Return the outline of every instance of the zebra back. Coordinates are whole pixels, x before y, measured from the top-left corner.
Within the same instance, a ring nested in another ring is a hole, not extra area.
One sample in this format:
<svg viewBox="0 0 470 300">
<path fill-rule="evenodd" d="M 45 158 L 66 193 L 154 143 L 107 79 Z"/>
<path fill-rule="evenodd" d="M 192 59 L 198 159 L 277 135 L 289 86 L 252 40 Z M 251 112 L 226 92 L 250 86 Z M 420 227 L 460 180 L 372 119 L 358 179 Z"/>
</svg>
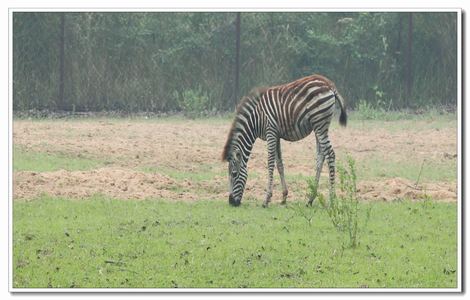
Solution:
<svg viewBox="0 0 470 300">
<path fill-rule="evenodd" d="M 270 118 L 271 123 L 277 123 L 280 129 L 286 132 L 292 132 L 292 140 L 297 140 L 310 132 L 310 128 L 303 130 L 299 128 L 298 123 L 309 116 L 315 118 L 322 116 L 323 112 L 328 109 L 332 113 L 332 105 L 337 101 L 341 110 L 339 121 L 342 126 L 346 126 L 347 122 L 347 116 L 345 102 L 343 98 L 338 92 L 334 83 L 327 78 L 321 75 L 314 74 L 310 76 L 304 77 L 289 83 L 271 87 L 257 88 L 252 90 L 249 95 L 243 97 L 236 109 L 236 114 L 228 135 L 222 156 L 222 160 L 226 161 L 236 133 L 240 132 L 245 135 L 254 133 L 246 131 L 246 124 L 240 127 L 240 123 L 246 123 L 247 119 L 255 118 L 257 122 L 263 122 Z M 322 94 L 326 94 L 325 98 L 321 98 Z M 335 101 L 331 101 L 334 94 Z M 286 139 L 290 140 L 288 136 L 284 136 Z"/>
</svg>

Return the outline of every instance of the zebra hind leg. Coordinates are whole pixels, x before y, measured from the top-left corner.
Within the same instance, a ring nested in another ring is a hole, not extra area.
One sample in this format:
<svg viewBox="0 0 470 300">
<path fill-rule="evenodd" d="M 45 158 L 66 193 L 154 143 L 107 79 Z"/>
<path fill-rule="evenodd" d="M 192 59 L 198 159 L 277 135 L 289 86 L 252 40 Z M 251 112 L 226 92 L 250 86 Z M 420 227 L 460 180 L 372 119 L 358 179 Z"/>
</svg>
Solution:
<svg viewBox="0 0 470 300">
<path fill-rule="evenodd" d="M 284 168 L 282 158 L 281 150 L 280 139 L 278 139 L 276 149 L 276 163 L 279 174 L 280 175 L 281 183 L 283 191 L 283 196 L 281 204 L 286 204 L 286 202 L 288 194 L 288 190 L 284 174 Z"/>
<path fill-rule="evenodd" d="M 314 189 L 313 193 L 309 195 L 308 200 L 308 204 L 310 207 L 313 203 L 313 202 L 317 196 L 318 191 L 319 181 L 325 157 L 321 149 L 320 143 L 318 138 L 316 135 L 316 146 L 317 150 L 316 165 L 316 173 L 314 185 Z"/>
<path fill-rule="evenodd" d="M 335 153 L 329 141 L 330 140 L 327 140 L 327 144 L 324 149 L 324 155 L 326 156 L 329 170 L 329 180 L 330 184 L 329 195 L 329 205 L 332 206 L 336 198 L 335 187 Z"/>
</svg>

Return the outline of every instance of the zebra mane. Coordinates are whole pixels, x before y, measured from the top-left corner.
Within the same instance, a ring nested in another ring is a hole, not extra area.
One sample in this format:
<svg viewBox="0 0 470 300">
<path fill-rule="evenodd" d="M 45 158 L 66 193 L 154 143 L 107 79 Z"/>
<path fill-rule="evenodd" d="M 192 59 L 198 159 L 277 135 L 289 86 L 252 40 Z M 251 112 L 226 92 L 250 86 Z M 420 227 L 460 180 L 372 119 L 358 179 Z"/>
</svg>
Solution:
<svg viewBox="0 0 470 300">
<path fill-rule="evenodd" d="M 222 161 L 227 161 L 230 149 L 231 148 L 234 136 L 236 130 L 235 129 L 238 122 L 238 117 L 241 112 L 248 102 L 254 101 L 258 101 L 260 96 L 267 91 L 268 87 L 258 87 L 260 88 L 255 88 L 250 91 L 249 95 L 243 97 L 238 105 L 236 109 L 235 117 L 232 123 L 224 148 L 222 155 Z"/>
</svg>

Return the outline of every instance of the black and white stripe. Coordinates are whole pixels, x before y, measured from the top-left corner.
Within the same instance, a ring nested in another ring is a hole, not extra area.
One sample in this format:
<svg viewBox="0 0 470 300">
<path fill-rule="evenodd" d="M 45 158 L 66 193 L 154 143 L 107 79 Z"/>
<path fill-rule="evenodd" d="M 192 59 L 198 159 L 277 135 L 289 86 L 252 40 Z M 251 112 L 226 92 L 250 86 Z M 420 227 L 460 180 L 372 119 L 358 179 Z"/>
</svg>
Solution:
<svg viewBox="0 0 470 300">
<path fill-rule="evenodd" d="M 266 190 L 266 196 L 263 206 L 267 206 L 272 196 L 273 174 L 275 163 L 280 174 L 283 191 L 283 203 L 285 203 L 288 191 L 284 176 L 280 139 L 291 141 L 299 141 L 314 131 L 317 143 L 316 184 L 318 186 L 321 170 L 326 157 L 329 169 L 330 199 L 334 199 L 335 165 L 335 154 L 328 137 L 328 130 L 334 111 L 334 107 L 337 100 L 341 109 L 340 124 L 346 126 L 347 116 L 344 101 L 333 83 L 328 79 L 319 75 L 312 75 L 287 84 L 258 90 L 245 97 L 237 108 L 237 112 L 224 149 L 223 160 L 229 162 L 230 193 L 229 202 L 233 205 L 239 205 L 243 194 L 247 177 L 247 163 L 254 143 L 257 138 L 267 141 L 268 155 L 268 182 Z M 314 200 L 310 198 L 309 203 Z"/>
</svg>

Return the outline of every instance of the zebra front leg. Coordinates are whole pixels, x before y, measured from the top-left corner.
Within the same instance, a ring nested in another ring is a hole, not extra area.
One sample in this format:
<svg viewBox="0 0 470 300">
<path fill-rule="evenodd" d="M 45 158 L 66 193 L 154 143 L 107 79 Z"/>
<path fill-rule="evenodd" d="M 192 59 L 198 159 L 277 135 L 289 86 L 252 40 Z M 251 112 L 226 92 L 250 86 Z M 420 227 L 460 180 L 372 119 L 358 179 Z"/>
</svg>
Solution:
<svg viewBox="0 0 470 300">
<path fill-rule="evenodd" d="M 314 201 L 318 194 L 319 181 L 321 174 L 322 169 L 324 162 L 325 157 L 322 152 L 320 143 L 318 138 L 316 135 L 316 147 L 317 151 L 316 164 L 316 171 L 315 180 L 314 184 L 315 184 L 313 193 L 310 196 L 309 194 L 308 205 L 312 205 L 313 201 Z"/>
<path fill-rule="evenodd" d="M 276 151 L 276 163 L 279 174 L 280 175 L 281 183 L 283 191 L 283 198 L 281 204 L 285 204 L 287 199 L 288 194 L 288 190 L 284 175 L 284 168 L 282 158 L 281 150 L 280 139 L 277 140 Z"/>
<path fill-rule="evenodd" d="M 266 196 L 265 200 L 263 204 L 263 207 L 267 207 L 272 197 L 273 175 L 275 160 L 277 139 L 275 135 L 273 134 L 268 133 L 267 136 L 268 160 L 268 182 L 266 190 Z"/>
</svg>

